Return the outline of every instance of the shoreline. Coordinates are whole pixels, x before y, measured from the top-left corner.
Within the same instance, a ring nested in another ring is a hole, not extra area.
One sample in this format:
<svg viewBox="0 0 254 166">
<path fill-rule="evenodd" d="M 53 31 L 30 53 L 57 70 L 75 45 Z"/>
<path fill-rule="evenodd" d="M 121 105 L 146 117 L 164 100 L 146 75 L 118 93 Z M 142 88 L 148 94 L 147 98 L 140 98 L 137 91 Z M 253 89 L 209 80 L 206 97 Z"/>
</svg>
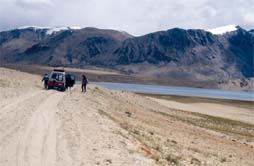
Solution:
<svg viewBox="0 0 254 166">
<path fill-rule="evenodd" d="M 254 102 L 254 94 L 251 92 L 243 92 L 228 90 L 209 89 L 201 88 L 184 87 L 174 86 L 168 86 L 154 85 L 142 84 L 128 83 L 106 82 L 90 82 L 93 84 L 114 90 L 121 90 L 136 93 L 141 93 L 146 94 L 167 96 L 167 95 L 187 97 L 194 97 L 215 99 L 243 101 L 247 101 Z"/>
<path fill-rule="evenodd" d="M 253 108 L 254 106 L 254 102 L 252 101 L 242 100 L 226 99 L 214 98 L 202 97 L 188 96 L 170 95 L 151 94 L 149 93 L 136 93 L 138 92 L 134 93 L 143 96 L 152 97 L 161 99 L 170 100 L 181 102 L 190 103 L 196 103 L 205 102 L 222 104 L 233 105 L 239 105 L 239 104 L 244 107 L 245 105 L 249 105 L 246 107 L 251 108 Z"/>
</svg>

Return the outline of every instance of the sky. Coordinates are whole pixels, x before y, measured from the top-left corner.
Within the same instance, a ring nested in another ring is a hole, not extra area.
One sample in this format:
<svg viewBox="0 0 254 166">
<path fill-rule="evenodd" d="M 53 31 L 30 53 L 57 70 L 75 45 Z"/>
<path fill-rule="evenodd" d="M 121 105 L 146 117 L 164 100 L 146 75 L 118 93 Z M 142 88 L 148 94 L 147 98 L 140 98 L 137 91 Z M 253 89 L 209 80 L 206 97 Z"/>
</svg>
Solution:
<svg viewBox="0 0 254 166">
<path fill-rule="evenodd" d="M 157 31 L 170 29 L 176 27 L 187 29 L 209 29 L 231 24 L 238 25 L 246 29 L 254 29 L 254 0 L 0 0 L 0 31 L 12 29 L 23 26 L 69 26 L 92 27 L 121 30 L 137 36 Z"/>
</svg>

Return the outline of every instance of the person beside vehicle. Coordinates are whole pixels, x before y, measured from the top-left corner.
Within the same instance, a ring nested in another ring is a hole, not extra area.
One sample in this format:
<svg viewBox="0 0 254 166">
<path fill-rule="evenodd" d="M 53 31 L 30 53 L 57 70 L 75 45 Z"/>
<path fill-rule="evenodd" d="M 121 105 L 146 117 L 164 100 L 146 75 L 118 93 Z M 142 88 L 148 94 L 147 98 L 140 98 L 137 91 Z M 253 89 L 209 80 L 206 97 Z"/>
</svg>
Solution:
<svg viewBox="0 0 254 166">
<path fill-rule="evenodd" d="M 47 89 L 48 85 L 49 77 L 47 73 L 45 73 L 43 77 L 42 82 L 44 82 L 44 88 Z"/>
<path fill-rule="evenodd" d="M 75 82 L 75 76 L 70 74 L 66 74 L 66 89 L 70 91 L 72 90 L 70 89 L 74 86 Z"/>
<path fill-rule="evenodd" d="M 86 92 L 86 88 L 88 83 L 88 80 L 86 76 L 84 75 L 82 75 L 82 87 L 81 85 L 82 92 L 86 93 L 84 92 Z"/>
</svg>

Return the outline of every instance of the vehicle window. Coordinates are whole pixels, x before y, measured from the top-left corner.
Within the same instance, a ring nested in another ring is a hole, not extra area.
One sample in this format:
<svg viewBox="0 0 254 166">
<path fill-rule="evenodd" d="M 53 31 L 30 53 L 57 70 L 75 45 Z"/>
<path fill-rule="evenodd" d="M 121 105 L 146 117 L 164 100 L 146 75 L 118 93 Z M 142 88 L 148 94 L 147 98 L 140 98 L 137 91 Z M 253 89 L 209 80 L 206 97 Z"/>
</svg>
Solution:
<svg viewBox="0 0 254 166">
<path fill-rule="evenodd" d="M 63 75 L 61 74 L 59 74 L 57 80 L 59 81 L 63 81 Z"/>
<path fill-rule="evenodd" d="M 57 77 L 57 74 L 55 73 L 54 72 L 51 78 L 54 79 L 58 78 Z"/>
</svg>

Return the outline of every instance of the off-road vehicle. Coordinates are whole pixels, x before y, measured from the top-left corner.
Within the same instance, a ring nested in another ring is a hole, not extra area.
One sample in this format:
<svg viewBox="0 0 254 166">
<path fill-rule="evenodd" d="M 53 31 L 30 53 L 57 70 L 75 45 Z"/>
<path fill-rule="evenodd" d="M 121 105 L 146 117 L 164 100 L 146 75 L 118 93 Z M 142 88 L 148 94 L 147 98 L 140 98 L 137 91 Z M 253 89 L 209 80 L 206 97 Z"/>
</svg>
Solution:
<svg viewBox="0 0 254 166">
<path fill-rule="evenodd" d="M 49 77 L 48 85 L 48 89 L 55 89 L 63 91 L 67 90 L 66 89 L 66 79 L 65 74 L 66 76 L 64 69 L 54 69 L 51 73 Z"/>
</svg>

